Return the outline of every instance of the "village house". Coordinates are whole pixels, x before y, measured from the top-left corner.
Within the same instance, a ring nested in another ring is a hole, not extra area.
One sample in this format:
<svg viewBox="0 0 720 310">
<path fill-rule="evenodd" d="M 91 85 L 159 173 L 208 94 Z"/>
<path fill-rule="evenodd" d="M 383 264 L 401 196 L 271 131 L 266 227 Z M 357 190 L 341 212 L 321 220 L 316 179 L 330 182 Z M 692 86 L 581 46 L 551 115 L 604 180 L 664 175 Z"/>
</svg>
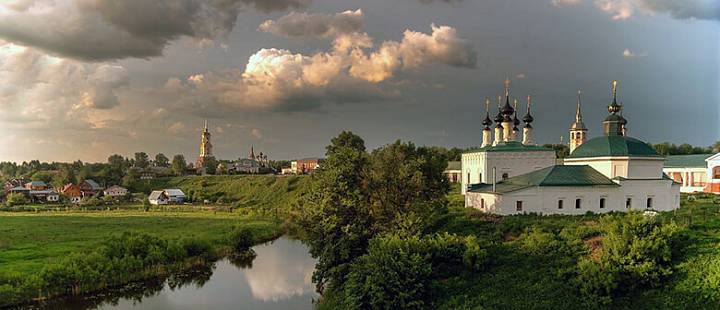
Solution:
<svg viewBox="0 0 720 310">
<path fill-rule="evenodd" d="M 82 196 L 83 197 L 89 197 L 94 196 L 101 192 L 102 192 L 103 189 L 98 183 L 91 179 L 87 179 L 82 181 L 79 185 Z"/>
<path fill-rule="evenodd" d="M 293 174 L 310 174 L 314 172 L 322 163 L 325 160 L 321 158 L 306 158 L 295 160 L 291 162 L 291 170 Z"/>
<path fill-rule="evenodd" d="M 443 175 L 452 183 L 457 183 L 461 182 L 461 172 L 462 174 L 461 165 L 461 161 L 449 161 L 448 164 L 447 168 L 444 170 Z"/>
<path fill-rule="evenodd" d="M 125 188 L 117 185 L 113 185 L 103 191 L 103 195 L 109 197 L 122 197 L 127 195 L 129 191 Z"/>
<path fill-rule="evenodd" d="M 21 187 L 19 188 L 24 188 L 24 187 L 26 183 L 30 182 L 30 180 L 29 179 L 21 178 L 13 178 L 11 179 L 6 181 L 3 188 L 5 193 L 9 193 L 11 189 Z"/>
<path fill-rule="evenodd" d="M 26 188 L 32 191 L 37 191 L 46 190 L 50 188 L 50 186 L 46 183 L 43 181 L 31 181 L 25 184 L 25 188 Z"/>
<path fill-rule="evenodd" d="M 79 203 L 81 200 L 83 196 L 80 186 L 75 184 L 69 183 L 60 188 L 60 192 L 61 194 L 69 199 L 71 203 Z"/>
<path fill-rule="evenodd" d="M 150 204 L 157 205 L 164 205 L 168 204 L 169 199 L 164 190 L 154 190 L 156 191 L 152 191 L 148 198 Z"/>
</svg>

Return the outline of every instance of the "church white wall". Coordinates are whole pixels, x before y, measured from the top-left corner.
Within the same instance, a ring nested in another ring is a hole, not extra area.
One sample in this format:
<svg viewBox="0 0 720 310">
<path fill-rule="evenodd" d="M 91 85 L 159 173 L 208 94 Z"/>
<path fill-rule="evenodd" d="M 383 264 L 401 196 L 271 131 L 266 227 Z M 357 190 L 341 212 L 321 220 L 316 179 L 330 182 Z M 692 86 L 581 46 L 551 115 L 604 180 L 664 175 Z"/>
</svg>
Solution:
<svg viewBox="0 0 720 310">
<path fill-rule="evenodd" d="M 472 207 L 484 212 L 502 215 L 507 215 L 527 213 L 581 215 L 589 211 L 594 213 L 621 212 L 627 211 L 626 205 L 627 199 L 631 199 L 630 209 L 639 210 L 647 210 L 647 199 L 651 198 L 652 210 L 661 211 L 670 211 L 679 207 L 680 199 L 680 186 L 669 180 L 627 180 L 621 182 L 619 187 L 608 186 L 576 187 L 572 186 L 552 187 L 536 187 L 504 194 L 482 193 L 466 193 L 466 207 Z M 517 211 L 517 201 L 522 201 L 522 211 Z M 580 199 L 580 207 L 576 208 L 576 199 Z M 601 199 L 604 199 L 604 208 L 601 208 Z M 485 208 L 481 208 L 483 199 L 485 203 Z M 563 201 L 561 210 L 558 203 Z"/>
<path fill-rule="evenodd" d="M 566 165 L 588 165 L 609 178 L 613 178 L 618 176 L 625 177 L 628 175 L 628 161 L 627 157 L 618 158 L 602 157 L 596 158 L 565 158 L 564 163 Z"/>
<path fill-rule="evenodd" d="M 493 167 L 496 167 L 496 181 L 502 180 L 503 174 L 507 173 L 508 177 L 513 177 L 551 166 L 555 164 L 555 155 L 554 151 L 535 151 L 531 152 L 482 152 L 466 153 L 462 155 L 462 160 L 461 167 L 463 173 L 462 180 L 461 193 L 464 195 L 469 184 L 485 183 L 489 184 L 493 182 Z"/>
</svg>

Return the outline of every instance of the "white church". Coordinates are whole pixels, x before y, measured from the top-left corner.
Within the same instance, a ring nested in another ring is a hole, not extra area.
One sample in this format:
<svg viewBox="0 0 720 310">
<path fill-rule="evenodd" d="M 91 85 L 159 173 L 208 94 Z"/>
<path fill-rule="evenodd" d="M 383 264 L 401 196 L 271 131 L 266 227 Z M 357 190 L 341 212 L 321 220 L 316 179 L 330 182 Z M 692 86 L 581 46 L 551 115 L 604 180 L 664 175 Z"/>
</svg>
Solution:
<svg viewBox="0 0 720 310">
<path fill-rule="evenodd" d="M 622 115 L 622 104 L 617 104 L 617 82 L 613 81 L 612 101 L 608 107 L 609 114 L 603 122 L 604 135 L 587 141 L 588 131 L 583 122 L 579 92 L 575 121 L 570 128 L 570 154 L 561 166 L 557 162 L 554 150 L 535 145 L 532 138 L 531 101 L 529 95 L 520 142 L 520 121 L 517 116 L 517 100 L 510 106 L 509 80 L 505 81 L 504 106 L 498 107 L 493 136 L 492 121 L 489 116 L 489 101 L 486 101 L 486 116 L 482 123 L 484 127 L 482 147 L 463 152 L 461 165 L 462 177 L 462 193 L 465 197 L 465 205 L 485 212 L 503 215 L 527 213 L 548 214 L 583 214 L 587 212 L 602 213 L 614 211 L 639 210 L 667 211 L 678 208 L 680 203 L 680 184 L 667 177 L 663 172 L 664 159 L 649 145 L 639 140 L 627 136 L 627 121 Z"/>
</svg>

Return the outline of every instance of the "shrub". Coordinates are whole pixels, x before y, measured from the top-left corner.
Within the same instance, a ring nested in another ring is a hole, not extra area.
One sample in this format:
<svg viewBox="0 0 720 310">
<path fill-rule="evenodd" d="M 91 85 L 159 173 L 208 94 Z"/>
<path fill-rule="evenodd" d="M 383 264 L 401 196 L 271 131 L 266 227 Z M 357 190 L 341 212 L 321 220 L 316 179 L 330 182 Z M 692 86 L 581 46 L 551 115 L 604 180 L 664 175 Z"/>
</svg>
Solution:
<svg viewBox="0 0 720 310">
<path fill-rule="evenodd" d="M 345 307 L 352 309 L 423 309 L 432 308 L 433 287 L 438 280 L 458 275 L 467 270 L 479 270 L 485 262 L 486 253 L 479 245 L 474 237 L 460 237 L 446 233 L 423 238 L 417 236 L 403 237 L 396 235 L 387 235 L 370 240 L 367 254 L 360 257 L 351 267 L 347 282 L 344 287 Z"/>
<path fill-rule="evenodd" d="M 28 203 L 28 199 L 27 198 L 24 194 L 18 193 L 11 193 L 7 195 L 6 201 L 5 203 L 7 207 L 11 207 L 19 205 L 27 204 Z"/>
<path fill-rule="evenodd" d="M 80 205 L 83 206 L 87 207 L 98 206 L 102 205 L 103 203 L 101 200 L 95 197 L 85 197 L 80 201 Z"/>
<path fill-rule="evenodd" d="M 555 234 L 551 232 L 547 232 L 537 227 L 533 227 L 532 229 L 526 231 L 519 236 L 518 240 L 521 248 L 528 253 L 535 255 L 548 255 L 558 250 L 561 246 L 561 242 L 557 239 Z"/>
<path fill-rule="evenodd" d="M 255 242 L 254 234 L 252 230 L 246 227 L 242 226 L 238 226 L 233 229 L 230 235 L 230 243 L 235 251 L 240 252 L 246 251 L 252 247 Z"/>
<path fill-rule="evenodd" d="M 591 296 L 609 296 L 621 290 L 630 290 L 643 286 L 658 286 L 662 279 L 672 274 L 672 262 L 682 246 L 681 229 L 675 223 L 662 224 L 654 218 L 646 217 L 638 212 L 631 212 L 625 215 L 608 215 L 601 218 L 599 227 L 602 233 L 602 246 L 597 257 L 581 259 L 578 263 L 578 270 L 577 283 L 584 294 Z"/>
</svg>

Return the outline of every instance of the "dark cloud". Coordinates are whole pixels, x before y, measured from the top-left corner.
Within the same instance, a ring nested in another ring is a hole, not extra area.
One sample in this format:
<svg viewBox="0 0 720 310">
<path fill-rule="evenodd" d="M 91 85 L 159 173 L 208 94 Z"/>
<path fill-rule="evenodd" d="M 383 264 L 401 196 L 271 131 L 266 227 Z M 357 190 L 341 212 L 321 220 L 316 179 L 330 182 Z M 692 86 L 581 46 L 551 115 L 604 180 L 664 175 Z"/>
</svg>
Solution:
<svg viewBox="0 0 720 310">
<path fill-rule="evenodd" d="M 0 15 L 0 38 L 26 45 L 37 47 L 54 54 L 85 60 L 96 61 L 129 58 L 144 58 L 162 55 L 163 50 L 169 42 L 182 37 L 188 37 L 200 40 L 212 40 L 225 35 L 233 29 L 239 12 L 248 6 L 264 12 L 304 7 L 309 2 L 305 0 L 216 0 L 212 1 L 190 0 L 156 0 L 152 1 L 138 0 L 87 0 L 63 1 L 39 0 L 27 1 L 14 2 L 10 12 Z M 26 9 L 32 6 L 43 8 L 36 11 Z"/>
<path fill-rule="evenodd" d="M 318 14 L 311 14 L 294 12 L 280 18 L 276 21 L 272 20 L 268 20 L 262 23 L 257 30 L 287 37 L 336 37 L 340 35 L 352 33 L 360 31 L 363 27 L 363 12 L 359 9 L 355 11 L 346 11 L 332 15 Z"/>
</svg>

